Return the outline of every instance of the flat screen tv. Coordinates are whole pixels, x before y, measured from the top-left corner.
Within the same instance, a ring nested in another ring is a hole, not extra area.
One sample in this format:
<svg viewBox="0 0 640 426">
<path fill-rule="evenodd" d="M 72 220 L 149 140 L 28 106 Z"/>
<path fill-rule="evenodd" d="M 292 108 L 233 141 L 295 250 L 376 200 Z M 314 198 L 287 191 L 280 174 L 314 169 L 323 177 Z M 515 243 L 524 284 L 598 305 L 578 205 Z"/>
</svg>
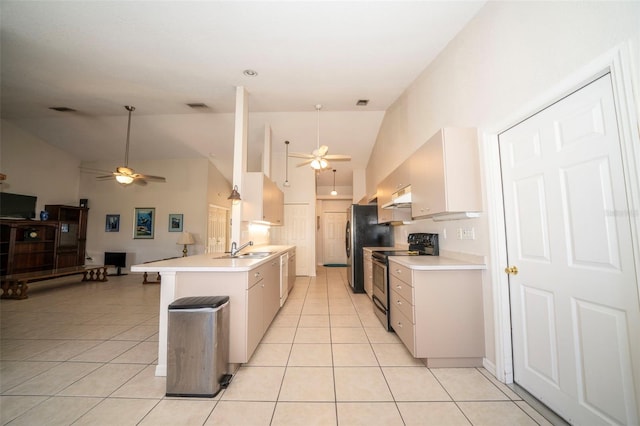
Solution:
<svg viewBox="0 0 640 426">
<path fill-rule="evenodd" d="M 4 218 L 23 219 L 34 219 L 35 215 L 37 198 L 36 196 L 31 196 L 4 192 L 0 192 L 0 217 Z"/>
<path fill-rule="evenodd" d="M 104 265 L 111 265 L 117 268 L 116 276 L 125 275 L 121 272 L 121 268 L 126 268 L 126 252 L 105 252 L 104 257 Z"/>
</svg>

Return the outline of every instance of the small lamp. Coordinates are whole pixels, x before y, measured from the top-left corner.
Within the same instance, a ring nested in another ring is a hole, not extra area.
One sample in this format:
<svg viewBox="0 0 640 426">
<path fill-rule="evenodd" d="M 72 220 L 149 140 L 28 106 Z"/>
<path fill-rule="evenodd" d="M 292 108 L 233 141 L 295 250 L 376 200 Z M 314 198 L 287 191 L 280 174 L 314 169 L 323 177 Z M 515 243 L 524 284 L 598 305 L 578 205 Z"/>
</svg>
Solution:
<svg viewBox="0 0 640 426">
<path fill-rule="evenodd" d="M 231 193 L 228 198 L 230 201 L 231 199 L 233 204 L 237 204 L 241 201 L 241 197 L 239 192 L 238 191 L 238 186 L 236 185 L 235 184 Z"/>
<path fill-rule="evenodd" d="M 184 231 L 180 236 L 177 242 L 177 244 L 181 244 L 184 246 L 183 249 L 183 257 L 187 257 L 187 245 L 191 245 L 195 244 L 195 240 L 191 233 Z"/>
</svg>

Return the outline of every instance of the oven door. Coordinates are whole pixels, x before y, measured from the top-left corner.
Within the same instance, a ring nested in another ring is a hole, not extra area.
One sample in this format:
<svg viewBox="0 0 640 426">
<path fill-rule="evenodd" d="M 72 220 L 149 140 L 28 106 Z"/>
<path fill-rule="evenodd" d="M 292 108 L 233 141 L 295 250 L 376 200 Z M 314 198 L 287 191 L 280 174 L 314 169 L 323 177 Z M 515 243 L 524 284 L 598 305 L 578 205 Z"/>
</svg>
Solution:
<svg viewBox="0 0 640 426">
<path fill-rule="evenodd" d="M 387 265 L 375 259 L 372 259 L 373 294 L 372 296 L 374 312 L 386 330 L 389 330 L 388 295 L 388 284 Z"/>
</svg>

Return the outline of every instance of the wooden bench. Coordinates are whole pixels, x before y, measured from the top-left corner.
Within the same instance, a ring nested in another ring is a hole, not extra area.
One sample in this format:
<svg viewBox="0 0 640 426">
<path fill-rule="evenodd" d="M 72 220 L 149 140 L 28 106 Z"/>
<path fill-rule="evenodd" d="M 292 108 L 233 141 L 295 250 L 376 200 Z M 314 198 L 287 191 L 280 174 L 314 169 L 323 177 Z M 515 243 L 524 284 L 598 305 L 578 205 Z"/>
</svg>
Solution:
<svg viewBox="0 0 640 426">
<path fill-rule="evenodd" d="M 144 271 L 143 278 L 143 284 L 160 284 L 161 282 L 161 276 L 159 272 L 156 272 L 156 280 L 152 281 L 148 280 L 148 273 Z M 144 262 L 144 264 L 156 262 L 179 258 L 177 257 L 171 257 L 167 258 L 150 261 Z"/>
<path fill-rule="evenodd" d="M 8 275 L 0 277 L 2 292 L 1 298 L 6 299 L 24 299 L 28 298 L 29 283 L 48 280 L 61 277 L 76 275 L 83 275 L 82 281 L 103 282 L 108 281 L 107 276 L 107 269 L 114 266 L 109 265 L 103 266 L 95 266 L 78 266 L 48 270 L 35 271 L 26 273 Z"/>
</svg>

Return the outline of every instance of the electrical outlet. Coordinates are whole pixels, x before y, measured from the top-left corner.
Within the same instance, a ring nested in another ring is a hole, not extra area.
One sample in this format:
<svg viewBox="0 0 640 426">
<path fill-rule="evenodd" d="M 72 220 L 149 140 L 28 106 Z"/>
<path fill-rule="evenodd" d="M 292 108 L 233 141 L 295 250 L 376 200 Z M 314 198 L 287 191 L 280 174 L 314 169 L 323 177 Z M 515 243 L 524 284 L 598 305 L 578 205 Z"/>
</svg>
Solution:
<svg viewBox="0 0 640 426">
<path fill-rule="evenodd" d="M 475 229 L 473 228 L 458 228 L 457 231 L 457 239 L 460 240 L 474 240 L 475 238 Z"/>
</svg>

